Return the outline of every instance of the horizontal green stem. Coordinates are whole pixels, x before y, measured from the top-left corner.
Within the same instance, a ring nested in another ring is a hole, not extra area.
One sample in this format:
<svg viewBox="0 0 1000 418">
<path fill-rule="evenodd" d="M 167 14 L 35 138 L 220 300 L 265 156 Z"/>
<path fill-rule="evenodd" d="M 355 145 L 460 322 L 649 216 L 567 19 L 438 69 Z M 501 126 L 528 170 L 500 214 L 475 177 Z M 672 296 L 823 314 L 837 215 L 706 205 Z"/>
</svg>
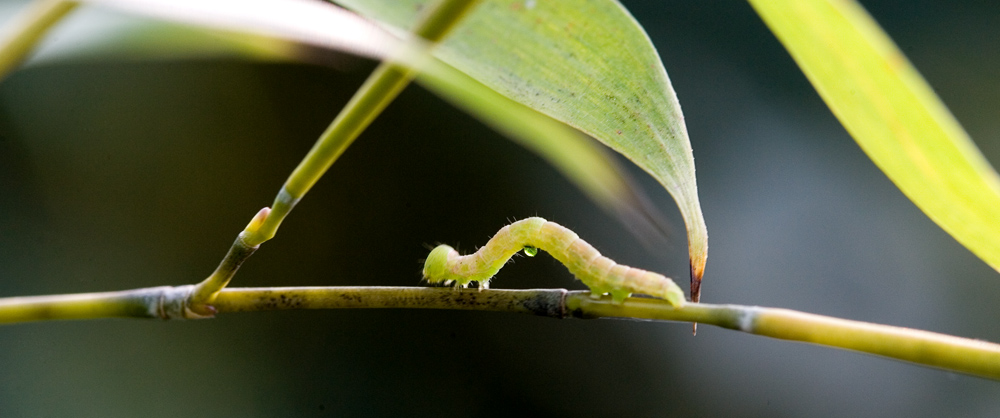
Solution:
<svg viewBox="0 0 1000 418">
<path fill-rule="evenodd" d="M 680 308 L 671 308 L 662 301 L 650 299 L 630 299 L 621 305 L 613 305 L 604 300 L 597 301 L 575 294 L 567 297 L 567 308 L 576 316 L 630 318 L 698 322 L 774 338 L 815 344 L 857 351 L 933 367 L 996 379 L 1000 379 L 1000 345 L 989 342 L 906 328 L 841 319 L 784 309 L 733 305 L 687 304 Z"/>
<path fill-rule="evenodd" d="M 503 290 L 489 291 L 436 287 L 278 287 L 274 288 L 228 288 L 220 292 L 213 305 L 218 313 L 302 309 L 349 309 L 372 308 L 472 310 L 523 313 L 556 318 L 567 318 L 563 302 L 568 292 L 564 289 Z"/>
<path fill-rule="evenodd" d="M 564 289 L 488 290 L 412 287 L 287 287 L 283 288 L 228 288 L 219 292 L 210 308 L 215 313 L 305 309 L 434 309 L 469 310 L 522 313 L 555 318 L 614 318 L 696 322 L 768 337 L 841 348 L 953 371 L 1000 380 L 1000 344 L 899 327 L 847 320 L 783 309 L 736 305 L 688 304 L 676 308 L 661 299 L 631 298 L 620 304 L 613 303 L 609 295 L 596 300 L 586 291 L 568 291 Z M 186 302 L 194 286 L 148 288 L 116 292 L 5 298 L 0 298 L 0 324 L 45 320 L 125 318 L 193 319 L 201 316 L 189 310 Z"/>
<path fill-rule="evenodd" d="M 149 318 L 174 319 L 195 318 L 185 314 L 185 303 L 193 287 L 189 285 L 176 287 L 166 286 L 109 292 L 0 298 L 0 324 L 7 324 L 47 320 L 70 320 L 112 318 Z"/>
<path fill-rule="evenodd" d="M 963 338 L 926 331 L 846 320 L 784 309 L 760 309 L 752 326 L 752 333 L 770 337 L 842 348 L 945 369 L 1000 379 L 1000 356 L 997 343 Z"/>
</svg>

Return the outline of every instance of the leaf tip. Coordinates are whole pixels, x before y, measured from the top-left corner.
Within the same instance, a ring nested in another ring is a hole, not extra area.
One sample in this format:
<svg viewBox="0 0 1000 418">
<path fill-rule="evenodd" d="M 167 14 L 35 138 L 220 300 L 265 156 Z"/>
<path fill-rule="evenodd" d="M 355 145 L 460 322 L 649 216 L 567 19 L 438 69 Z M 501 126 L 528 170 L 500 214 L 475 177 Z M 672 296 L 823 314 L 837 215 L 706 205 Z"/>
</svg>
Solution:
<svg viewBox="0 0 1000 418">
<path fill-rule="evenodd" d="M 700 254 L 692 254 L 689 260 L 690 268 L 690 293 L 692 302 L 697 303 L 700 301 L 700 296 L 701 290 L 700 288 L 706 262 L 706 257 L 703 252 Z"/>
<path fill-rule="evenodd" d="M 690 271 L 690 288 L 691 300 L 694 304 L 700 302 L 701 283 L 707 257 L 706 251 L 701 251 L 699 252 L 691 252 L 691 255 L 689 259 Z M 692 323 L 692 335 L 696 337 L 697 331 L 697 322 Z"/>
</svg>

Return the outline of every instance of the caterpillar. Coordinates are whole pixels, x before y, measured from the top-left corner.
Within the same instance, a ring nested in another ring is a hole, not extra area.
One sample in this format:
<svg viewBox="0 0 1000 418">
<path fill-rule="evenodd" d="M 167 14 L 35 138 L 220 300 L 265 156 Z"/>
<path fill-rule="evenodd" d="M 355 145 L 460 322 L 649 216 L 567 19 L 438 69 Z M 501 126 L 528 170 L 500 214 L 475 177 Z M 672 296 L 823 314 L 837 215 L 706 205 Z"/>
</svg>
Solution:
<svg viewBox="0 0 1000 418">
<path fill-rule="evenodd" d="M 490 280 L 512 256 L 523 249 L 526 255 L 534 256 L 541 248 L 563 264 L 590 289 L 592 297 L 597 298 L 609 292 L 614 303 L 621 303 L 634 292 L 664 299 L 676 308 L 685 302 L 683 292 L 671 279 L 659 274 L 618 264 L 601 254 L 572 231 L 558 224 L 539 217 L 530 217 L 505 226 L 474 254 L 462 256 L 449 245 L 439 245 L 431 251 L 424 264 L 423 275 L 428 282 L 465 287 L 475 280 L 481 289 L 488 288 Z"/>
</svg>

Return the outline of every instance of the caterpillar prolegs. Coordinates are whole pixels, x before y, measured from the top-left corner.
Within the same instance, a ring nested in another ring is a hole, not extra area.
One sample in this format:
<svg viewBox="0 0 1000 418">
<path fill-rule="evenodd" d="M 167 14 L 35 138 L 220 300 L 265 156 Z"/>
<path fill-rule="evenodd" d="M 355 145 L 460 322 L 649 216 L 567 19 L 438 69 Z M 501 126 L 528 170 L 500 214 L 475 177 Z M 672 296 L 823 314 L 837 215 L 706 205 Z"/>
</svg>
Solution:
<svg viewBox="0 0 1000 418">
<path fill-rule="evenodd" d="M 675 307 L 684 304 L 684 293 L 671 279 L 659 274 L 618 264 L 601 254 L 572 231 L 558 224 L 539 217 L 533 217 L 518 221 L 504 227 L 483 247 L 473 254 L 462 256 L 449 245 L 439 245 L 427 257 L 422 274 L 428 282 L 449 284 L 464 287 L 473 281 L 479 282 L 481 288 L 487 288 L 490 280 L 513 255 L 523 249 L 527 255 L 533 256 L 538 249 L 544 250 L 562 263 L 580 280 L 589 287 L 594 298 L 609 292 L 615 303 L 620 303 L 634 292 L 665 299 Z"/>
</svg>

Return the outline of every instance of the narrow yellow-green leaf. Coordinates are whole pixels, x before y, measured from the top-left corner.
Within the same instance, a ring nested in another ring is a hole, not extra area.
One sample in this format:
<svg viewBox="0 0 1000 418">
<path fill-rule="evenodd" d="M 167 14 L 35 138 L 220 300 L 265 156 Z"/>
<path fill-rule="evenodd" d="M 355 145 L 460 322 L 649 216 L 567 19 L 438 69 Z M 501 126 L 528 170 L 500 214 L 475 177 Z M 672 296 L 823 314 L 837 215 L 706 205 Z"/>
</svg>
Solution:
<svg viewBox="0 0 1000 418">
<path fill-rule="evenodd" d="M 925 81 L 873 19 L 856 2 L 845 0 L 750 0 L 752 5 L 788 50 L 834 113 L 867 154 L 910 199 L 942 228 L 995 269 L 1000 270 L 1000 178 L 976 147 L 966 133 Z"/>
<path fill-rule="evenodd" d="M 697 194 L 693 156 L 680 107 L 660 59 L 646 34 L 630 14 L 615 0 L 486 0 L 457 28 L 452 36 L 436 49 L 436 55 L 484 84 L 517 101 L 581 130 L 626 156 L 657 179 L 676 200 L 687 225 L 692 275 L 692 300 L 698 300 L 700 281 L 707 255 L 707 233 Z M 335 0 L 361 14 L 404 28 L 409 27 L 430 0 Z"/>
</svg>

